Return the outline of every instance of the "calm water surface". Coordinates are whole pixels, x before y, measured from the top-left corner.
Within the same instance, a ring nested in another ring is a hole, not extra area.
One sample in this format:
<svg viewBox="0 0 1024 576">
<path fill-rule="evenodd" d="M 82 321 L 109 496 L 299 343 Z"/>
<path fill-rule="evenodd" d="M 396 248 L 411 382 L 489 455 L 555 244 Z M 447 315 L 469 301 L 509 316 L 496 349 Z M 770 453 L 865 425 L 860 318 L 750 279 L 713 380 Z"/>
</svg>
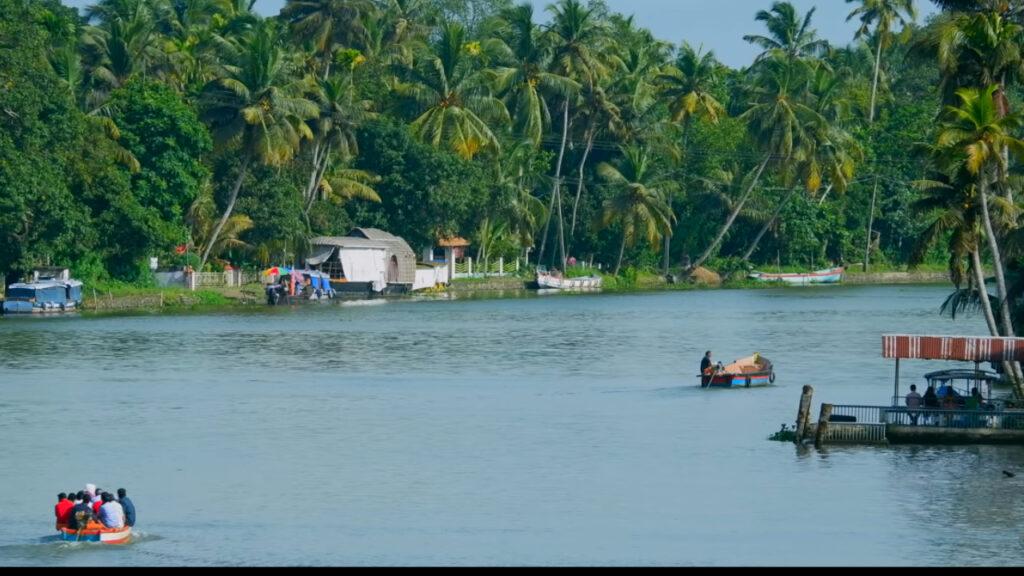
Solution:
<svg viewBox="0 0 1024 576">
<path fill-rule="evenodd" d="M 0 564 L 70 565 L 367 564 L 605 565 L 1020 564 L 1024 561 L 1024 448 L 958 447 L 833 448 L 823 453 L 765 440 L 784 423 L 793 423 L 801 385 L 814 384 L 817 402 L 884 403 L 891 393 L 892 363 L 881 358 L 881 333 L 985 333 L 980 319 L 951 321 L 936 312 L 948 289 L 940 287 L 854 287 L 806 290 L 730 291 L 386 303 L 382 305 L 309 307 L 224 314 L 0 319 L 0 485 L 5 495 L 0 526 Z M 83 487 L 87 481 L 108 489 L 126 486 L 138 509 L 137 542 L 124 547 L 51 542 L 54 494 Z M 709 392 L 696 388 L 698 363 L 706 348 L 724 362 L 758 351 L 775 361 L 778 379 L 773 388 Z M 903 363 L 907 381 L 950 364 Z"/>
</svg>

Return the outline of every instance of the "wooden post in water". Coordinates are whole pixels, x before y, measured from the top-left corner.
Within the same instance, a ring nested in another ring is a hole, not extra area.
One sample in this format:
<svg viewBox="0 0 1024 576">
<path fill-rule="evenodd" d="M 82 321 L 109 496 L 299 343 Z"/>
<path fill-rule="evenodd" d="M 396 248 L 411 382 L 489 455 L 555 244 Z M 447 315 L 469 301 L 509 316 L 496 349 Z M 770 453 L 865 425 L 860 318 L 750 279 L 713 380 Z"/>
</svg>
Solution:
<svg viewBox="0 0 1024 576">
<path fill-rule="evenodd" d="M 895 367 L 894 392 L 893 406 L 898 406 L 899 402 L 899 392 L 900 370 L 900 359 L 897 357 Z"/>
<path fill-rule="evenodd" d="M 822 403 L 817 427 L 815 441 L 815 448 L 819 449 L 823 446 L 828 434 L 829 421 L 832 415 L 833 405 Z"/>
<path fill-rule="evenodd" d="M 797 416 L 796 427 L 796 432 L 795 443 L 801 443 L 806 434 L 813 393 L 813 387 L 806 385 L 803 388 Z"/>
</svg>

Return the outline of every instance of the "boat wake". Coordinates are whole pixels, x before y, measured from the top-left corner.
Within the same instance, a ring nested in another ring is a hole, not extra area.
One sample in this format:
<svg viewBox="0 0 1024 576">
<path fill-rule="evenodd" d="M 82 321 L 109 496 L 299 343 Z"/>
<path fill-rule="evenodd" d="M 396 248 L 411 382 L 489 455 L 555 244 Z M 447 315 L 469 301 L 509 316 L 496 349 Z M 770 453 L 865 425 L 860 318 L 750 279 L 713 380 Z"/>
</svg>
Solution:
<svg viewBox="0 0 1024 576">
<path fill-rule="evenodd" d="M 376 306 L 383 305 L 387 304 L 387 300 L 383 299 L 372 299 L 368 300 L 350 300 L 344 301 L 340 303 L 341 306 L 350 307 L 372 306 Z"/>
</svg>

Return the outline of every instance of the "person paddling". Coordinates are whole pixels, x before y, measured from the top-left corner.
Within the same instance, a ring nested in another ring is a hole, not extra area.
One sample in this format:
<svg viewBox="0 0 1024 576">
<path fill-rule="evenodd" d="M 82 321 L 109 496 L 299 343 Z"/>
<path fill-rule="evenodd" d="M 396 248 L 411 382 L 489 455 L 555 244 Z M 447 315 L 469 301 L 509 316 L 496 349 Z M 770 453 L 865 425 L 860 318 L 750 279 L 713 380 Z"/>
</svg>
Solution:
<svg viewBox="0 0 1024 576">
<path fill-rule="evenodd" d="M 701 387 L 707 387 L 711 381 L 711 374 L 710 370 L 713 365 L 712 358 L 712 351 L 707 351 L 702 359 L 700 367 L 701 381 Z"/>
</svg>

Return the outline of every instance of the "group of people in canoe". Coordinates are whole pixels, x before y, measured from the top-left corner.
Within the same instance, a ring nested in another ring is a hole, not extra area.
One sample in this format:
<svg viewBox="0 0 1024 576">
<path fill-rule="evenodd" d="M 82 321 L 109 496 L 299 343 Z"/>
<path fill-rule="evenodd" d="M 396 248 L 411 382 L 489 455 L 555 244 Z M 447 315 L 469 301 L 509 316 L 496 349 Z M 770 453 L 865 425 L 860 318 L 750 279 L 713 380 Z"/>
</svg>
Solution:
<svg viewBox="0 0 1024 576">
<path fill-rule="evenodd" d="M 136 513 L 134 505 L 124 488 L 119 488 L 115 495 L 98 488 L 93 484 L 86 484 L 85 490 L 58 494 L 58 501 L 54 509 L 57 530 L 69 529 L 74 530 L 95 530 L 130 527 L 135 525 Z"/>
</svg>

